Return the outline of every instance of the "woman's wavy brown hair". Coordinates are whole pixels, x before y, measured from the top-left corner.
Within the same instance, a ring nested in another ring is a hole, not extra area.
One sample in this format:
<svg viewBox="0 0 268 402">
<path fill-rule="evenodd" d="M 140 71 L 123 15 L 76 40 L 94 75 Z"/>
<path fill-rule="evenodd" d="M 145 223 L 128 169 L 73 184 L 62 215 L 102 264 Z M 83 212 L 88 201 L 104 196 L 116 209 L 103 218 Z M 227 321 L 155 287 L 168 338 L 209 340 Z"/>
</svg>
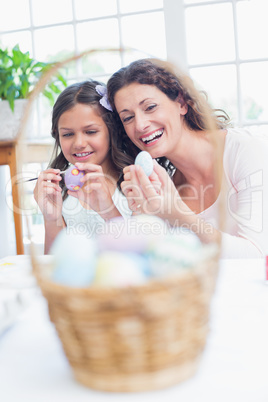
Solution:
<svg viewBox="0 0 268 402">
<path fill-rule="evenodd" d="M 53 152 L 49 167 L 64 170 L 68 168 L 69 164 L 62 152 L 60 145 L 59 136 L 58 125 L 61 115 L 72 108 L 77 104 L 84 104 L 89 105 L 95 108 L 101 116 L 109 131 L 110 145 L 109 154 L 110 152 L 111 163 L 113 171 L 118 175 L 118 188 L 121 181 L 122 171 L 123 167 L 132 163 L 132 158 L 122 151 L 122 134 L 116 131 L 121 129 L 118 123 L 118 118 L 115 113 L 112 112 L 103 107 L 99 102 L 102 96 L 98 94 L 95 88 L 98 85 L 104 85 L 103 83 L 93 80 L 88 80 L 81 82 L 72 84 L 65 89 L 58 97 L 54 105 L 52 113 L 52 125 L 51 134 L 55 141 Z M 62 180 L 60 184 L 63 190 L 63 197 L 65 200 L 67 191 Z"/>
<path fill-rule="evenodd" d="M 132 62 L 130 65 L 122 68 L 112 75 L 107 84 L 109 102 L 116 113 L 114 101 L 116 93 L 122 88 L 132 83 L 136 83 L 155 86 L 173 101 L 178 101 L 183 105 L 187 104 L 188 110 L 185 116 L 185 122 L 190 129 L 202 131 L 206 129 L 205 125 L 206 121 L 204 113 L 200 103 L 199 98 L 191 94 L 191 85 L 187 86 L 182 84 L 185 80 L 180 80 L 179 72 L 175 72 L 175 67 L 169 63 L 155 59 L 143 59 Z M 128 138 L 124 130 L 123 125 L 117 113 L 116 112 L 119 130 L 114 133 L 121 136 L 122 146 L 122 151 L 129 155 L 133 160 L 140 150 Z M 223 110 L 217 109 L 211 109 L 211 113 L 216 119 L 217 128 L 225 128 L 229 123 L 229 117 Z M 169 173 L 174 172 L 174 167 L 164 156 L 157 159 L 161 165 L 165 167 Z M 120 140 L 116 139 L 117 143 Z"/>
</svg>

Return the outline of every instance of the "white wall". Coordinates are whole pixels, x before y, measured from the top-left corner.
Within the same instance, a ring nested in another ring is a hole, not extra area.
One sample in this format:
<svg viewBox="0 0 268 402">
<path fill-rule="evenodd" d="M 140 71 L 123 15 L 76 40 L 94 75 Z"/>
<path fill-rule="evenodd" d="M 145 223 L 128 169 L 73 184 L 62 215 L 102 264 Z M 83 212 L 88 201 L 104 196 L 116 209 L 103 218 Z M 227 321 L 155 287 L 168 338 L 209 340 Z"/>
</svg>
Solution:
<svg viewBox="0 0 268 402">
<path fill-rule="evenodd" d="M 0 196 L 0 258 L 9 255 L 16 255 L 15 234 L 14 225 L 13 221 L 12 212 L 7 204 L 6 195 L 6 186 L 8 181 L 10 177 L 9 170 L 8 166 L 0 166 L 0 189 L 1 187 Z"/>
</svg>

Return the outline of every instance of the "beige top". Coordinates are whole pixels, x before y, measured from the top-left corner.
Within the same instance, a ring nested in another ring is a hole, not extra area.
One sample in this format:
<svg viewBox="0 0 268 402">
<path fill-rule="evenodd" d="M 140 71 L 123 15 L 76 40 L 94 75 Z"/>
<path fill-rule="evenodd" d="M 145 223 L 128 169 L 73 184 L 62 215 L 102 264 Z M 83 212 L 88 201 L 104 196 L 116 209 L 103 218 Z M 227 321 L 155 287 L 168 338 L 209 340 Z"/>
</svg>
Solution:
<svg viewBox="0 0 268 402">
<path fill-rule="evenodd" d="M 262 257 L 268 254 L 268 164 L 267 160 L 268 150 L 268 135 L 260 134 L 253 134 L 247 130 L 241 129 L 229 129 L 226 136 L 223 165 L 223 182 L 226 186 L 226 190 L 223 192 L 225 199 L 225 213 L 226 223 L 223 235 L 222 254 L 222 258 L 251 258 Z M 218 221 L 217 217 L 220 194 L 215 203 L 203 212 L 198 215 L 217 228 L 218 226 Z"/>
</svg>

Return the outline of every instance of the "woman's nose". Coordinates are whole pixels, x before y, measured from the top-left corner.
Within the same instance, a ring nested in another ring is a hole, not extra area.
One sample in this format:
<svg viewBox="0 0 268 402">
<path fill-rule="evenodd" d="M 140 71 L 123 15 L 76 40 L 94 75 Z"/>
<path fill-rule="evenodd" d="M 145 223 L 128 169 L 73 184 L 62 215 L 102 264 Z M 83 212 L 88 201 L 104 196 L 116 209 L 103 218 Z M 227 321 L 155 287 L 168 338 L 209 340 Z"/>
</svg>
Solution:
<svg viewBox="0 0 268 402">
<path fill-rule="evenodd" d="M 141 114 L 136 114 L 135 118 L 136 128 L 137 131 L 141 132 L 145 131 L 145 129 L 149 127 L 149 121 L 147 117 L 145 115 Z"/>
</svg>

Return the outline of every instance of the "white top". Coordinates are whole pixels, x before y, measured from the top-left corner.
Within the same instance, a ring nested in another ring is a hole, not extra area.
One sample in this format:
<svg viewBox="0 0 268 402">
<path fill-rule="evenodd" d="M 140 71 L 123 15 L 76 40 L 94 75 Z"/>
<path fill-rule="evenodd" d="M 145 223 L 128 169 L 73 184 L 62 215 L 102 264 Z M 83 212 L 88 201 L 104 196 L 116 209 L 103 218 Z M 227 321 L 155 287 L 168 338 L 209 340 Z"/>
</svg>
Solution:
<svg viewBox="0 0 268 402">
<path fill-rule="evenodd" d="M 102 233 L 105 225 L 105 221 L 98 213 L 93 210 L 89 209 L 85 209 L 81 204 L 77 198 L 69 196 L 63 201 L 62 215 L 64 219 L 68 229 L 74 233 L 83 234 L 88 234 L 91 236 L 98 233 Z M 127 218 L 131 216 L 132 212 L 129 208 L 126 198 L 117 187 L 112 197 L 114 204 L 123 217 Z"/>
<path fill-rule="evenodd" d="M 215 203 L 203 212 L 198 215 L 217 228 L 219 220 L 217 219 L 220 195 L 223 195 L 226 208 L 225 215 L 226 224 L 222 239 L 222 258 L 257 258 L 268 254 L 268 164 L 267 160 L 268 150 L 268 137 L 263 134 L 255 134 L 251 133 L 245 129 L 228 129 L 225 142 L 223 165 L 223 184 L 221 193 Z"/>
</svg>

